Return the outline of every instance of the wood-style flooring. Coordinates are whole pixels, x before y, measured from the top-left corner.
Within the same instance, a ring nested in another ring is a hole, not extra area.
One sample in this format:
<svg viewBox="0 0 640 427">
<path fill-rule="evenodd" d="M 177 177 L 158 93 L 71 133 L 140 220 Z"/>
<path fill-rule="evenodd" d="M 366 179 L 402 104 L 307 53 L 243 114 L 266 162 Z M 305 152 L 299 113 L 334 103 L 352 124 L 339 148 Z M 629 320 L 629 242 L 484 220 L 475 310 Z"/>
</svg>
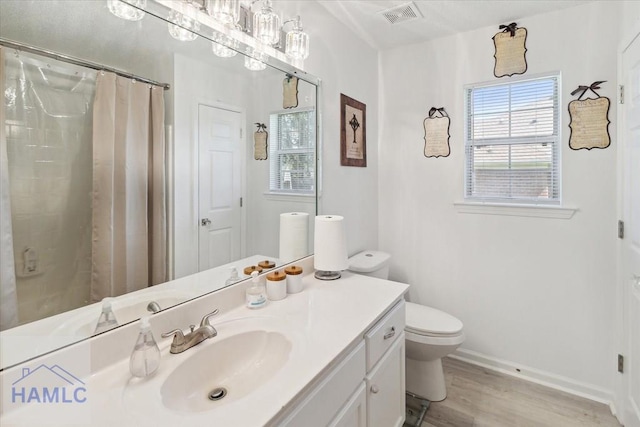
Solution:
<svg viewBox="0 0 640 427">
<path fill-rule="evenodd" d="M 501 373 L 446 357 L 443 361 L 448 396 L 444 401 L 431 403 L 421 427 L 577 427 L 594 426 L 621 427 L 607 405 L 579 397 Z M 404 427 L 414 426 L 420 409 L 420 402 L 407 396 L 407 419 Z"/>
</svg>

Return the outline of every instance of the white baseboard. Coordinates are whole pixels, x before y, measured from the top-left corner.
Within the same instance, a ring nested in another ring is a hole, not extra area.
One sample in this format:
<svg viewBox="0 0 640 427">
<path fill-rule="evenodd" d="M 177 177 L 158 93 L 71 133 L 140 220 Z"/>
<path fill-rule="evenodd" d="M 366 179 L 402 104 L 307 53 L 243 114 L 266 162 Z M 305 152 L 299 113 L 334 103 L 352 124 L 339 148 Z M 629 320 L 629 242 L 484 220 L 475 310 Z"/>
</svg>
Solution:
<svg viewBox="0 0 640 427">
<path fill-rule="evenodd" d="M 449 357 L 509 375 L 558 390 L 605 404 L 609 406 L 613 414 L 615 414 L 615 408 L 613 404 L 613 392 L 585 383 L 573 380 L 569 378 L 514 363 L 489 356 L 473 351 L 459 348 L 454 353 L 449 355 Z"/>
</svg>

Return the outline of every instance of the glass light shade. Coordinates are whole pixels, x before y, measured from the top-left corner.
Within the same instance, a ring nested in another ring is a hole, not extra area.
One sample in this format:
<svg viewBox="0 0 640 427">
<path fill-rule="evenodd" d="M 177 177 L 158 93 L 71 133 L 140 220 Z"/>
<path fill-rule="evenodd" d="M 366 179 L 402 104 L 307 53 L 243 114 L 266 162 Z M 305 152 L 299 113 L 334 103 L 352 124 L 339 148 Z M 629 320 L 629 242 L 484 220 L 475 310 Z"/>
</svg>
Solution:
<svg viewBox="0 0 640 427">
<path fill-rule="evenodd" d="M 207 0 L 207 11 L 216 20 L 226 25 L 232 25 L 236 24 L 239 18 L 240 4 L 239 0 Z"/>
<path fill-rule="evenodd" d="M 266 69 L 266 63 L 268 59 L 267 55 L 264 53 L 256 51 L 251 48 L 247 48 L 245 57 L 244 62 L 244 66 L 248 69 L 254 71 L 260 71 Z"/>
<path fill-rule="evenodd" d="M 215 55 L 219 57 L 227 58 L 235 56 L 237 53 L 236 49 L 238 48 L 238 42 L 229 36 L 221 33 L 217 32 L 213 34 L 212 50 Z"/>
<path fill-rule="evenodd" d="M 197 10 L 191 3 L 184 3 L 183 13 L 179 12 L 175 10 L 171 10 L 168 17 L 169 22 L 168 27 L 170 35 L 174 38 L 181 41 L 193 41 L 198 37 L 197 33 L 200 29 L 200 23 L 197 18 Z"/>
<path fill-rule="evenodd" d="M 107 0 L 108 9 L 111 13 L 120 18 L 131 21 L 138 21 L 144 18 L 145 12 L 142 10 L 135 8 L 146 8 L 147 0 Z"/>
<path fill-rule="evenodd" d="M 256 39 L 265 44 L 272 46 L 278 44 L 280 37 L 281 21 L 279 16 L 271 10 L 271 2 L 268 0 L 264 0 L 264 5 L 262 9 L 254 14 L 253 23 L 253 34 Z"/>
<path fill-rule="evenodd" d="M 301 30 L 303 29 L 297 25 L 293 29 L 286 34 L 285 54 L 293 58 L 300 59 L 306 59 L 309 55 L 309 35 Z"/>
</svg>

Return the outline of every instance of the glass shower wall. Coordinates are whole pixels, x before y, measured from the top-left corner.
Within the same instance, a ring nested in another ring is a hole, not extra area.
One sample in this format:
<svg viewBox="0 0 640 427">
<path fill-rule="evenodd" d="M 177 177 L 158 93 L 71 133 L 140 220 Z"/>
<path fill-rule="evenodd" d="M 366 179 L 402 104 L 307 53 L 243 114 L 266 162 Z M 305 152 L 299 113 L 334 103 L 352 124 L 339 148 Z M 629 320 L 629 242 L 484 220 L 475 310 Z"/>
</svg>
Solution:
<svg viewBox="0 0 640 427">
<path fill-rule="evenodd" d="M 89 301 L 91 267 L 92 108 L 95 89 L 96 72 L 54 60 L 25 53 L 16 54 L 6 53 L 5 65 L 4 99 L 12 217 L 19 323 L 23 324 L 86 305 Z"/>
</svg>

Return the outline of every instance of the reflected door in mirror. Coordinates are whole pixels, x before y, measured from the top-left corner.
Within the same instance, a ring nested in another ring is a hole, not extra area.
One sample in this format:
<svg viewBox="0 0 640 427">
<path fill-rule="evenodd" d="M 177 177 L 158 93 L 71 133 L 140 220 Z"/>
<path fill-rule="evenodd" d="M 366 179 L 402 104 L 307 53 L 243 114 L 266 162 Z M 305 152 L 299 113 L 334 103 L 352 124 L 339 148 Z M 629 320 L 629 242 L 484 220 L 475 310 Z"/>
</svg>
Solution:
<svg viewBox="0 0 640 427">
<path fill-rule="evenodd" d="M 199 271 L 219 266 L 240 258 L 242 253 L 241 236 L 242 207 L 240 201 L 242 196 L 241 177 L 243 154 L 241 139 L 241 114 L 237 112 L 200 104 L 198 117 L 199 175 Z"/>
</svg>

